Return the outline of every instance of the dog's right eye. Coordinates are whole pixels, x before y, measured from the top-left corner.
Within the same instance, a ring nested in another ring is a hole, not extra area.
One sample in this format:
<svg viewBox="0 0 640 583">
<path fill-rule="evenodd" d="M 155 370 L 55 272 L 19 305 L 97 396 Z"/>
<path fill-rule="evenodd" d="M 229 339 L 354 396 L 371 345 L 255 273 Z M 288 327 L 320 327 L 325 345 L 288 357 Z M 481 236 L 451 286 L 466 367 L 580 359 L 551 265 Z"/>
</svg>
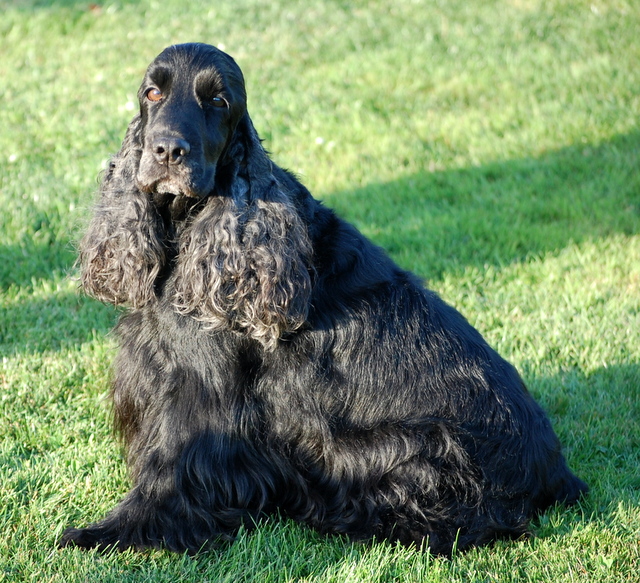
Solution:
<svg viewBox="0 0 640 583">
<path fill-rule="evenodd" d="M 148 100 L 153 102 L 157 102 L 161 100 L 163 96 L 163 94 L 159 89 L 155 88 L 152 88 L 147 91 L 146 96 Z"/>
</svg>

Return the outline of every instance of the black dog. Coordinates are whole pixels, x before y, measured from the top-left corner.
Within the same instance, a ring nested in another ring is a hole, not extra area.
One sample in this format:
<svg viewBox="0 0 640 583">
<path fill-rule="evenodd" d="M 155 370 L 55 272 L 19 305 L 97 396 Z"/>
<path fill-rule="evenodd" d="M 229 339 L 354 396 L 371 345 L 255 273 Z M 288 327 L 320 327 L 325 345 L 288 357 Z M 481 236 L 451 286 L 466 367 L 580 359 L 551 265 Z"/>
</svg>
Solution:
<svg viewBox="0 0 640 583">
<path fill-rule="evenodd" d="M 435 554 L 525 534 L 530 517 L 557 502 L 574 503 L 587 487 L 568 470 L 549 420 L 527 391 L 514 368 L 497 355 L 463 317 L 317 200 L 293 176 L 270 161 L 248 116 L 242 73 L 230 56 L 206 44 L 170 46 L 150 65 L 139 92 L 140 109 L 103 179 L 100 198 L 80 251 L 83 289 L 100 300 L 131 307 L 116 328 L 120 343 L 112 393 L 117 427 L 124 439 L 134 488 L 105 519 L 86 528 L 66 530 L 60 545 L 129 548 L 162 547 L 196 552 L 209 541 L 232 538 L 242 524 L 249 527 L 262 516 L 277 512 L 327 533 L 343 533 L 354 539 L 386 539 L 406 544 L 427 542 Z"/>
</svg>

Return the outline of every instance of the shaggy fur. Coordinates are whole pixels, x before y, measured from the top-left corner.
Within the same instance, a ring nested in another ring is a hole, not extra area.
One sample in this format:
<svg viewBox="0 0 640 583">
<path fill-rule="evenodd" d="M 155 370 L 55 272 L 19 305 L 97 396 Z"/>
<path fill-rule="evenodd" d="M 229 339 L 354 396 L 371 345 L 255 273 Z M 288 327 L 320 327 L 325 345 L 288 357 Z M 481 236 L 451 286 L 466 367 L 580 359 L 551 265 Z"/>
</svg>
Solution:
<svg viewBox="0 0 640 583">
<path fill-rule="evenodd" d="M 355 540 L 379 539 L 429 545 L 435 554 L 524 534 L 531 516 L 558 502 L 573 503 L 587 487 L 568 470 L 548 418 L 530 396 L 514 368 L 494 352 L 467 321 L 330 210 L 324 207 L 291 175 L 270 161 L 247 115 L 243 76 L 230 56 L 205 44 L 170 46 L 149 67 L 139 93 L 141 112 L 131 123 L 122 146 L 103 177 L 100 198 L 80 250 L 82 284 L 86 292 L 102 301 L 129 307 L 116 328 L 120 343 L 112 390 L 116 424 L 125 442 L 133 488 L 104 519 L 86 528 L 66 530 L 60 545 L 121 549 L 155 547 L 195 552 L 211 541 L 231 539 L 241 526 L 250 527 L 263 516 L 277 512 L 327 533 L 343 533 Z"/>
</svg>

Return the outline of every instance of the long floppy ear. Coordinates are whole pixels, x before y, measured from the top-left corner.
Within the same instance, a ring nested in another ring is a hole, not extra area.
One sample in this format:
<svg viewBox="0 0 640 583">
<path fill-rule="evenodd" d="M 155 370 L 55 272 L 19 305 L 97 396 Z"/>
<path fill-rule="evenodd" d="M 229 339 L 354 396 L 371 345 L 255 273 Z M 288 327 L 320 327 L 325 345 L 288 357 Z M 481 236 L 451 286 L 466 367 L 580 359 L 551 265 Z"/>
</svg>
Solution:
<svg viewBox="0 0 640 583">
<path fill-rule="evenodd" d="M 104 302 L 127 305 L 137 308 L 147 303 L 154 297 L 154 283 L 165 261 L 163 241 L 164 230 L 162 221 L 148 197 L 135 187 L 135 177 L 140 157 L 140 119 L 137 115 L 129 126 L 120 151 L 111 159 L 109 167 L 104 173 L 100 188 L 100 195 L 87 230 L 80 244 L 79 260 L 81 271 L 81 284 L 86 293 Z"/>
<path fill-rule="evenodd" d="M 225 173 L 220 182 L 224 192 L 217 191 L 181 236 L 176 271 L 174 304 L 181 313 L 190 314 L 205 322 L 212 328 L 226 328 L 236 330 L 258 341 L 268 350 L 273 350 L 283 336 L 300 328 L 307 319 L 311 290 L 312 248 L 306 226 L 289 197 L 272 172 L 272 163 L 264 150 L 247 114 L 238 123 L 225 160 Z"/>
</svg>

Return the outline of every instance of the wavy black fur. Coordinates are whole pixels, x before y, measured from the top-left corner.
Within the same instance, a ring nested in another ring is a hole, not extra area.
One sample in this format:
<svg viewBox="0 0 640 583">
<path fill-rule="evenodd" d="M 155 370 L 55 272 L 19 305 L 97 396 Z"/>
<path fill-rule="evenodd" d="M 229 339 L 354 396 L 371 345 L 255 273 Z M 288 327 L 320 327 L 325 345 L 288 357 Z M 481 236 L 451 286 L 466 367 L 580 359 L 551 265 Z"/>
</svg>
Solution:
<svg viewBox="0 0 640 583">
<path fill-rule="evenodd" d="M 326 533 L 343 533 L 354 539 L 384 539 L 419 545 L 426 541 L 435 554 L 525 534 L 530 517 L 558 502 L 574 503 L 587 487 L 568 470 L 548 418 L 528 393 L 515 369 L 498 355 L 466 320 L 350 226 L 314 199 L 294 177 L 270 161 L 248 117 L 242 73 L 229 55 L 204 44 L 170 46 L 151 64 L 140 90 L 141 113 L 131 123 L 122 147 L 103 178 L 101 195 L 80 250 L 83 287 L 98 299 L 131 307 L 115 329 L 120 341 L 112 393 L 117 427 L 124 439 L 133 486 L 122 502 L 104 519 L 84 529 L 67 529 L 60 544 L 104 548 L 157 547 L 195 552 L 208 543 L 232 538 L 239 528 L 277 511 Z"/>
</svg>

